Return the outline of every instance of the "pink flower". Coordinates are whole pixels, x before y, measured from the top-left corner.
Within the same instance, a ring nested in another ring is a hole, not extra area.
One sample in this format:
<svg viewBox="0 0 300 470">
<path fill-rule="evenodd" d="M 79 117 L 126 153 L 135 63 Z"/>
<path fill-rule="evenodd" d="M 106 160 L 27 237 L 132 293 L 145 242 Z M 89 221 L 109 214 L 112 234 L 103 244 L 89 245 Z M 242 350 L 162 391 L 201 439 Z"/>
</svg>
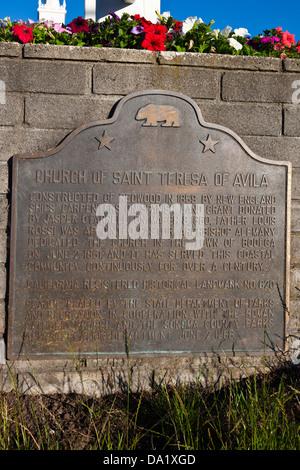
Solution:
<svg viewBox="0 0 300 470">
<path fill-rule="evenodd" d="M 277 51 L 284 50 L 284 45 L 283 45 L 280 43 L 276 43 L 274 46 L 274 50 Z"/>
<path fill-rule="evenodd" d="M 72 34 L 72 32 L 68 30 L 67 29 L 62 27 L 59 23 L 55 23 L 57 24 L 54 24 L 53 28 L 56 32 L 60 33 L 67 32 L 68 34 Z"/>
<path fill-rule="evenodd" d="M 296 44 L 295 37 L 296 36 L 291 34 L 287 31 L 283 32 L 282 29 L 282 27 L 277 27 L 276 30 L 280 33 L 281 39 L 282 44 L 287 47 L 289 48 L 293 45 Z"/>
<path fill-rule="evenodd" d="M 286 31 L 282 33 L 282 37 L 281 40 L 282 44 L 283 44 L 289 48 L 293 45 L 296 44 L 295 37 L 296 36 L 291 34 L 287 31 Z"/>
<path fill-rule="evenodd" d="M 43 23 L 43 27 L 47 29 L 51 27 L 53 27 L 53 21 L 49 20 L 47 20 Z"/>
</svg>

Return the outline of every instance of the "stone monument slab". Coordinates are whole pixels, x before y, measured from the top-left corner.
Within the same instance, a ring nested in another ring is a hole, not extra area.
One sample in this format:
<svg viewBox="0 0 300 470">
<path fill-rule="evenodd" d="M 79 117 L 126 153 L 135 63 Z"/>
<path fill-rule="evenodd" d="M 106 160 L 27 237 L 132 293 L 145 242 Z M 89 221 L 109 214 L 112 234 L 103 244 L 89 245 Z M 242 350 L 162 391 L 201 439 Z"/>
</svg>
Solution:
<svg viewBox="0 0 300 470">
<path fill-rule="evenodd" d="M 262 355 L 285 349 L 289 280 L 290 190 L 291 163 L 263 159 L 253 153 L 235 133 L 221 126 L 204 122 L 198 105 L 186 96 L 172 91 L 150 90 L 128 95 L 118 103 L 110 120 L 88 123 L 74 131 L 58 147 L 44 153 L 16 155 L 13 159 L 8 336 L 8 359 L 71 357 L 73 353 L 88 357 L 121 357 L 129 353 L 136 356 L 163 355 Z"/>
</svg>

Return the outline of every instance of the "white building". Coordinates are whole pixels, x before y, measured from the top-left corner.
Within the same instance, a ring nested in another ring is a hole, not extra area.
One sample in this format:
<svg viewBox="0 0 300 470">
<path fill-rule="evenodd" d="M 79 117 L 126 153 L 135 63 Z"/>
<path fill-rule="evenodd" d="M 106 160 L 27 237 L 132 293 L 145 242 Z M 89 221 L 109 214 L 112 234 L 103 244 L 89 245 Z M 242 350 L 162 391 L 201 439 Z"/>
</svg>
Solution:
<svg viewBox="0 0 300 470">
<path fill-rule="evenodd" d="M 46 0 L 44 5 L 41 0 L 39 0 L 38 9 L 38 21 L 47 20 L 52 21 L 56 23 L 65 23 L 66 11 L 66 0 L 63 0 L 63 5 L 60 4 L 60 0 Z"/>
<path fill-rule="evenodd" d="M 121 15 L 125 12 L 132 15 L 139 14 L 144 17 L 151 22 L 156 23 L 157 19 L 156 11 L 160 12 L 160 0 L 85 0 L 85 18 L 88 19 L 90 18 L 96 21 L 99 20 L 103 20 L 107 16 L 109 11 L 114 12 L 119 16 L 123 16 Z"/>
</svg>

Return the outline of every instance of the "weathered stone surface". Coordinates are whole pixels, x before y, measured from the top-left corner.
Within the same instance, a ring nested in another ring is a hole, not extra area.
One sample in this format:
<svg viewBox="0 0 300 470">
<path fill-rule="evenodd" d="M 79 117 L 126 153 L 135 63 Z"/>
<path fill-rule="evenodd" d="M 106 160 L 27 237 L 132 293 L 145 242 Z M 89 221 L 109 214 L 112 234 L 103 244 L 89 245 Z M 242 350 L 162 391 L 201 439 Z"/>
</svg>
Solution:
<svg viewBox="0 0 300 470">
<path fill-rule="evenodd" d="M 143 360 L 130 357 L 129 361 L 121 359 L 98 359 L 86 362 L 86 366 L 76 368 L 74 361 L 59 360 L 53 361 L 35 361 L 29 365 L 32 367 L 28 371 L 28 361 L 9 362 L 12 374 L 17 384 L 19 393 L 43 394 L 64 393 L 82 393 L 88 396 L 100 396 L 120 392 L 127 393 L 128 389 L 132 392 L 147 390 L 153 390 L 153 386 L 160 384 L 194 384 L 195 380 L 204 386 L 210 387 L 212 383 L 218 383 L 221 377 L 230 377 L 240 379 L 246 375 L 267 369 L 272 366 L 273 361 L 269 358 L 268 365 L 260 358 L 251 358 L 251 362 L 245 366 L 245 361 L 235 357 L 229 359 L 225 358 L 220 358 L 216 361 L 210 358 L 193 357 L 189 358 L 160 358 L 155 357 Z M 0 366 L 2 380 L 1 391 L 13 390 L 13 384 L 7 366 Z M 130 366 L 129 383 L 128 379 L 128 365 Z"/>
<path fill-rule="evenodd" d="M 127 49 L 121 49 L 98 47 L 87 48 L 89 47 L 68 46 L 36 44 L 24 44 L 24 58 L 41 59 L 52 59 L 63 60 L 80 61 L 103 62 L 112 62 L 139 63 L 143 64 L 146 63 L 155 64 L 157 60 L 157 53 L 145 50 Z"/>
<path fill-rule="evenodd" d="M 283 60 L 283 69 L 288 72 L 299 72 L 300 70 L 300 59 L 295 59 L 290 58 Z"/>
<path fill-rule="evenodd" d="M 300 325 L 299 308 L 299 299 L 300 293 L 299 291 L 298 300 L 290 300 L 290 306 L 288 318 L 289 329 L 291 336 L 291 342 L 294 340 L 299 338 Z"/>
<path fill-rule="evenodd" d="M 0 230 L 0 263 L 6 263 L 7 261 L 7 233 L 3 231 L 2 233 Z"/>
<path fill-rule="evenodd" d="M 292 105 L 286 105 L 284 108 L 284 135 L 294 137 L 300 137 L 300 104 L 294 104 Z M 300 87 L 300 80 L 299 82 L 299 89 Z"/>
<path fill-rule="evenodd" d="M 291 264 L 299 264 L 300 266 L 300 238 L 299 233 L 297 233 L 291 235 Z"/>
<path fill-rule="evenodd" d="M 4 263 L 0 263 L 0 297 L 1 299 L 5 298 L 7 293 L 6 290 L 6 280 L 7 272 L 5 267 L 5 263 L 3 262 Z"/>
<path fill-rule="evenodd" d="M 291 209 L 291 231 L 294 232 L 300 232 L 300 202 L 298 201 L 293 201 Z"/>
<path fill-rule="evenodd" d="M 259 154 L 264 157 L 272 160 L 283 161 L 287 159 L 296 167 L 299 167 L 300 163 L 300 137 L 283 137 L 261 136 L 253 136 L 243 135 L 242 138 L 247 144 L 255 153 Z"/>
<path fill-rule="evenodd" d="M 19 125 L 23 123 L 24 113 L 24 99 L 20 94 L 5 92 L 5 103 L 0 104 L 0 126 L 14 126 Z M 0 77 L 1 75 L 1 70 L 0 71 Z M 0 67 L 1 68 L 1 62 Z"/>
<path fill-rule="evenodd" d="M 222 99 L 225 101 L 250 101 L 255 102 L 292 103 L 292 84 L 297 78 L 297 74 L 283 74 L 265 73 L 261 74 L 256 72 L 240 72 L 225 72 L 222 81 Z"/>
<path fill-rule="evenodd" d="M 93 85 L 93 92 L 99 94 L 127 94 L 136 91 L 141 91 L 145 89 L 157 89 L 172 90 L 185 93 L 189 90 L 189 95 L 193 98 L 209 98 L 214 99 L 219 96 L 219 85 L 220 77 L 218 71 L 212 70 L 203 70 L 191 67 L 182 68 L 178 67 L 155 66 L 147 65 L 141 67 L 134 65 L 117 64 L 112 67 L 108 64 L 103 64 L 94 66 Z"/>
<path fill-rule="evenodd" d="M 240 135 L 280 136 L 282 129 L 282 111 L 280 105 L 254 103 L 227 103 L 216 101 L 200 100 L 196 100 L 200 107 L 204 118 L 207 122 L 213 122 L 225 126 L 230 126 L 231 130 Z"/>
<path fill-rule="evenodd" d="M 8 187 L 8 166 L 6 162 L 4 162 L 0 161 L 0 194 L 4 194 L 8 192 L 9 188 Z"/>
<path fill-rule="evenodd" d="M 45 148 L 50 149 L 58 145 L 60 141 L 66 137 L 70 131 L 70 129 L 45 129 L 21 127 L 14 128 L 6 126 L 8 127 L 0 127 L 0 161 L 6 161 L 16 153 L 33 152 L 43 151 Z M 3 187 L 8 186 L 8 181 L 3 181 Z"/>
<path fill-rule="evenodd" d="M 90 121 L 102 120 L 108 118 L 110 112 L 112 107 L 119 98 L 115 96 L 107 96 L 101 97 L 97 96 L 89 97 L 81 97 L 65 95 L 40 95 L 36 94 L 30 96 L 25 99 L 25 122 L 33 128 L 62 129 L 73 129 Z"/>
<path fill-rule="evenodd" d="M 81 95 L 86 93 L 90 88 L 90 69 L 84 64 L 80 64 L 61 62 L 59 65 L 53 62 L 25 61 L 13 61 L 1 60 L 0 79 L 5 82 L 7 91 L 29 92 L 50 93 L 58 94 L 62 93 L 67 94 L 76 94 Z"/>
<path fill-rule="evenodd" d="M 162 51 L 158 56 L 158 61 L 160 65 L 181 66 L 186 66 L 207 67 L 211 68 L 249 70 L 272 71 L 280 72 L 282 69 L 282 62 L 280 59 L 274 58 L 242 56 L 236 56 L 208 53 L 196 53 L 182 52 Z"/>
<path fill-rule="evenodd" d="M 292 175 L 292 198 L 298 200 L 296 199 L 300 199 L 300 168 L 295 165 L 293 168 Z"/>
<path fill-rule="evenodd" d="M 298 299 L 299 301 L 300 287 L 300 271 L 299 267 L 292 267 L 290 273 L 291 273 L 290 288 L 290 292 L 291 300 L 295 300 Z"/>
<path fill-rule="evenodd" d="M 1 232 L 3 232 L 7 230 L 8 216 L 9 206 L 7 196 L 5 195 L 0 194 L 0 228 Z"/>
<path fill-rule="evenodd" d="M 16 43 L 12 43 L 0 42 L 0 57 L 12 57 L 17 58 L 22 56 L 23 46 L 20 44 Z"/>
</svg>

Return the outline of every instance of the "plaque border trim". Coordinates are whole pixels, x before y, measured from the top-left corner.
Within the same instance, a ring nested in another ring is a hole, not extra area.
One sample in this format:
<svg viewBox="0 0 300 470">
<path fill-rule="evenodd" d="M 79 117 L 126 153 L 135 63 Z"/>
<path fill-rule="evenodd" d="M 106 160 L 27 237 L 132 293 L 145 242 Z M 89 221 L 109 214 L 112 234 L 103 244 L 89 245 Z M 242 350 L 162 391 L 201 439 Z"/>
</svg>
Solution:
<svg viewBox="0 0 300 470">
<path fill-rule="evenodd" d="M 10 226 L 10 249 L 8 257 L 9 263 L 8 286 L 8 302 L 6 330 L 5 334 L 7 341 L 6 356 L 8 360 L 16 360 L 23 361 L 29 359 L 35 360 L 44 359 L 50 360 L 71 359 L 73 354 L 94 359 L 99 358 L 126 358 L 126 352 L 122 353 L 81 352 L 75 353 L 23 354 L 13 354 L 13 334 L 14 292 L 11 287 L 15 278 L 15 257 L 16 241 L 15 237 L 17 210 L 17 188 L 16 184 L 18 180 L 18 161 L 23 159 L 46 158 L 56 154 L 64 148 L 79 134 L 83 131 L 90 128 L 112 124 L 117 120 L 120 110 L 129 100 L 138 98 L 142 96 L 161 95 L 178 98 L 190 104 L 194 111 L 201 127 L 221 131 L 233 138 L 251 158 L 265 164 L 286 167 L 286 196 L 285 241 L 285 289 L 283 301 L 283 307 L 285 311 L 284 320 L 284 352 L 288 351 L 288 343 L 287 330 L 290 305 L 289 299 L 290 289 L 290 263 L 291 233 L 291 202 L 292 180 L 292 162 L 272 160 L 261 157 L 252 151 L 243 140 L 235 132 L 224 126 L 207 122 L 203 118 L 201 110 L 195 101 L 184 94 L 174 91 L 155 89 L 150 89 L 142 91 L 134 92 L 123 97 L 113 105 L 108 119 L 92 121 L 82 125 L 72 131 L 54 148 L 36 153 L 20 153 L 12 156 L 11 201 Z M 217 352 L 201 353 L 183 351 L 135 352 L 131 351 L 129 356 L 140 358 L 160 356 L 169 357 L 178 357 L 179 353 L 183 357 L 212 357 L 217 356 L 224 357 L 253 357 L 262 356 L 262 352 L 256 351 Z M 264 352 L 267 356 L 275 354 L 271 352 Z"/>
</svg>

